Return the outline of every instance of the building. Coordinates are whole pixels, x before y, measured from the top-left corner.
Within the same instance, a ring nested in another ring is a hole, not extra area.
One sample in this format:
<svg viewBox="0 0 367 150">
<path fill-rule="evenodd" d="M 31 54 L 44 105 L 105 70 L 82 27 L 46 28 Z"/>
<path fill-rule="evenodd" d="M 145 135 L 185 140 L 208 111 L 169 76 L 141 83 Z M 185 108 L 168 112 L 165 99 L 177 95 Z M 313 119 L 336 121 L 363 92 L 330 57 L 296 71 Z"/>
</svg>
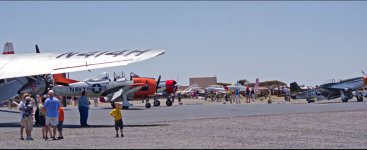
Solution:
<svg viewBox="0 0 367 150">
<path fill-rule="evenodd" d="M 194 78 L 189 78 L 189 83 L 190 85 L 197 84 L 201 87 L 204 88 L 208 87 L 209 85 L 213 85 L 217 84 L 217 78 L 215 77 L 192 77 Z"/>
</svg>

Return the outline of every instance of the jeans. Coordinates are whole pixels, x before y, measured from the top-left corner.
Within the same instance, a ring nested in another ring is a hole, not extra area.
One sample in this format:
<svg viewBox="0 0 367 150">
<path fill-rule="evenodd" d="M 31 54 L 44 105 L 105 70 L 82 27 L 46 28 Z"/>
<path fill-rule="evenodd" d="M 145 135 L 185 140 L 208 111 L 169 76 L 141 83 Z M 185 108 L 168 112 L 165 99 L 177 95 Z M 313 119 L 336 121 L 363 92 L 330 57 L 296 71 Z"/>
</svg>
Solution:
<svg viewBox="0 0 367 150">
<path fill-rule="evenodd" d="M 88 113 L 89 109 L 88 107 L 79 107 L 80 117 L 80 122 L 81 126 L 87 126 Z"/>
</svg>

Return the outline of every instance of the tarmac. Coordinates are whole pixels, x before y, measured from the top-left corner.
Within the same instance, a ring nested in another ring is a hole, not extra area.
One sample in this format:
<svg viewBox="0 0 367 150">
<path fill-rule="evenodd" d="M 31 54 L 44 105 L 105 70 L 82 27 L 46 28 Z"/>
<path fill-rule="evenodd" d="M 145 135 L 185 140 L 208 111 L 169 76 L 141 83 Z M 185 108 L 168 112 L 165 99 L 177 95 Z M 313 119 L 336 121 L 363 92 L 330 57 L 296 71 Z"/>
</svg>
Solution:
<svg viewBox="0 0 367 150">
<path fill-rule="evenodd" d="M 88 123 L 91 127 L 79 128 L 79 113 L 76 106 L 69 106 L 65 108 L 64 139 L 55 141 L 45 141 L 41 139 L 40 128 L 35 126 L 33 133 L 34 141 L 19 141 L 19 125 L 20 116 L 16 109 L 0 108 L 0 129 L 2 133 L 0 137 L 0 148 L 367 148 L 367 107 L 367 102 L 358 102 L 354 99 L 344 104 L 340 100 L 324 101 L 309 104 L 304 100 L 286 102 L 280 98 L 274 98 L 272 104 L 267 104 L 266 100 L 262 101 L 258 100 L 249 104 L 242 102 L 241 104 L 217 102 L 208 102 L 201 99 L 183 99 L 182 104 L 178 104 L 177 99 L 171 107 L 165 106 L 165 100 L 161 100 L 161 106 L 147 109 L 141 101 L 134 101 L 132 107 L 128 110 L 122 110 L 125 129 L 125 138 L 115 138 L 113 119 L 109 114 L 111 107 L 107 104 L 100 104 L 95 108 L 92 103 L 89 113 Z"/>
</svg>

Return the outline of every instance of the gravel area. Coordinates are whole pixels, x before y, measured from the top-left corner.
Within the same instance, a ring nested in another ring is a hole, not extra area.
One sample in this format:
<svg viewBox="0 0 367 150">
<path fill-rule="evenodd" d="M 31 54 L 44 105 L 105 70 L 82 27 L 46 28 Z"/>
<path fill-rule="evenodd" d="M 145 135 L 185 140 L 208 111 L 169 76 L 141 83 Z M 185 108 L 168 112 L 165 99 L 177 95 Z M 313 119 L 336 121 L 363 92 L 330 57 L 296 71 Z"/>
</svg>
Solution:
<svg viewBox="0 0 367 150">
<path fill-rule="evenodd" d="M 10 148 L 14 149 L 19 148 L 83 148 L 100 148 L 104 149 L 109 148 L 161 148 L 165 149 L 188 148 L 213 148 L 217 149 L 232 148 L 338 148 L 367 148 L 367 111 L 347 111 L 343 112 L 332 112 L 299 114 L 271 115 L 223 118 L 190 120 L 165 122 L 142 126 L 126 126 L 124 132 L 125 137 L 116 138 L 113 126 L 105 126 L 86 128 L 64 128 L 64 135 L 65 139 L 53 141 L 51 140 L 46 141 L 42 139 L 41 130 L 38 126 L 34 128 L 33 133 L 34 141 L 21 141 L 19 138 L 19 127 L 1 127 L 0 144 L 0 148 Z"/>
</svg>

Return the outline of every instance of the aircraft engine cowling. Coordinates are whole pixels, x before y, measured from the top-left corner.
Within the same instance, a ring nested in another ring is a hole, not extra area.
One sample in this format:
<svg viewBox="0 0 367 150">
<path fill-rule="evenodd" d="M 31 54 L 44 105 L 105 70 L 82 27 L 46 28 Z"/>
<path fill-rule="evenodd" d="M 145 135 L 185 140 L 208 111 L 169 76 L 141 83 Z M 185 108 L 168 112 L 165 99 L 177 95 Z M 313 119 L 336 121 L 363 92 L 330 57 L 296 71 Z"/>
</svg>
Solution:
<svg viewBox="0 0 367 150">
<path fill-rule="evenodd" d="M 177 83 L 175 80 L 167 80 L 166 83 L 166 90 L 167 94 L 170 94 L 175 92 L 175 88 Z"/>
<path fill-rule="evenodd" d="M 156 90 L 156 83 L 154 78 L 133 78 L 133 83 L 146 83 L 146 85 L 136 92 L 134 94 L 134 98 L 143 98 L 147 97 L 151 95 L 154 95 Z"/>
<path fill-rule="evenodd" d="M 45 80 L 39 79 L 37 80 L 29 80 L 27 84 L 25 84 L 19 91 L 18 89 L 18 94 L 22 94 L 27 93 L 33 95 L 40 95 L 44 93 L 47 89 L 47 84 Z"/>
</svg>

